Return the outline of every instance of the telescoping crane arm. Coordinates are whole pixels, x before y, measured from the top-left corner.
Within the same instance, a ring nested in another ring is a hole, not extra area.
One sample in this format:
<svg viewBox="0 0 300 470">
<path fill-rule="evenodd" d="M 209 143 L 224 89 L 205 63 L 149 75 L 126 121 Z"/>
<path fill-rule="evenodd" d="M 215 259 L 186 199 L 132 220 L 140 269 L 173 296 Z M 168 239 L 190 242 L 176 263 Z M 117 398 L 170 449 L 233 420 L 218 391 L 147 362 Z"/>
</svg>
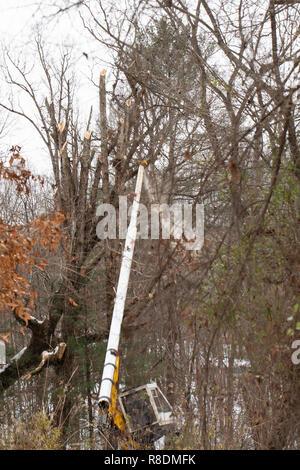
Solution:
<svg viewBox="0 0 300 470">
<path fill-rule="evenodd" d="M 115 300 L 108 341 L 100 389 L 99 406 L 107 410 L 112 404 L 112 392 L 114 393 L 114 378 L 118 375 L 119 357 L 118 349 L 125 304 L 132 262 L 137 231 L 137 217 L 144 173 L 147 163 L 145 160 L 139 163 L 134 199 L 132 207 L 130 223 L 128 229 L 122 256 L 122 260 Z"/>
<path fill-rule="evenodd" d="M 110 428 L 112 424 L 126 435 L 126 441 L 120 445 L 124 448 L 139 448 L 139 444 L 147 445 L 152 443 L 174 427 L 176 423 L 172 407 L 155 382 L 140 386 L 134 389 L 118 394 L 119 358 L 119 343 L 124 310 L 136 237 L 137 233 L 137 217 L 144 173 L 147 164 L 145 160 L 139 163 L 135 192 L 130 221 L 123 251 L 121 265 L 114 306 L 105 358 L 100 389 L 99 405 L 101 409 L 101 421 L 104 429 Z"/>
</svg>

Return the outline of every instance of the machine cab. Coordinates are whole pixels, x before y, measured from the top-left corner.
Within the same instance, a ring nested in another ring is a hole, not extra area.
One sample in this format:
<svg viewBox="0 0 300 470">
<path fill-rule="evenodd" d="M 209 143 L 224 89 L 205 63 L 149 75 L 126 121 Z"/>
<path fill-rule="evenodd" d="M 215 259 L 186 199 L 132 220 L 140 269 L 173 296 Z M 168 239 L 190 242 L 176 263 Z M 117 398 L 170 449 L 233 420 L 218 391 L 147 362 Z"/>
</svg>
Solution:
<svg viewBox="0 0 300 470">
<path fill-rule="evenodd" d="M 123 414 L 129 431 L 135 440 L 146 442 L 153 442 L 172 430 L 175 424 L 175 420 L 172 407 L 156 383 L 154 382 L 130 390 L 119 394 L 118 399 L 120 408 Z"/>
</svg>

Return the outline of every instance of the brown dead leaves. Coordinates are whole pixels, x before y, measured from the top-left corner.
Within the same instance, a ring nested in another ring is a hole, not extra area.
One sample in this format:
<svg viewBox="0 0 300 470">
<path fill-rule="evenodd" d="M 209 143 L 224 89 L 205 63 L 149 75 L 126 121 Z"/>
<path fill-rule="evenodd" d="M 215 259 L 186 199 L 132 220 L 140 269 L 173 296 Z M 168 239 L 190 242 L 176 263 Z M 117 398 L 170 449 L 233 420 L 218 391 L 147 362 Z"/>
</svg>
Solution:
<svg viewBox="0 0 300 470">
<path fill-rule="evenodd" d="M 0 338 L 7 343 L 8 343 L 8 339 L 10 335 L 10 333 L 5 333 L 7 334 L 0 334 Z"/>
<path fill-rule="evenodd" d="M 17 317 L 23 320 L 26 326 L 31 317 L 30 310 L 33 306 L 36 295 L 32 290 L 28 281 L 28 277 L 34 267 L 44 270 L 47 263 L 40 253 L 41 248 L 46 249 L 52 253 L 57 247 L 61 238 L 60 226 L 65 218 L 64 214 L 60 212 L 56 212 L 47 217 L 44 213 L 37 219 L 26 225 L 9 225 L 0 220 L 0 311 L 8 308 L 12 310 Z M 16 188 L 16 192 L 24 192 L 26 196 L 30 193 L 29 180 L 32 179 L 39 180 L 42 184 L 42 180 L 38 177 L 33 176 L 30 171 L 25 169 L 25 164 L 24 160 L 18 153 L 20 147 L 12 147 L 13 154 L 7 166 L 1 161 L 0 168 L 0 179 L 8 179 Z"/>
</svg>

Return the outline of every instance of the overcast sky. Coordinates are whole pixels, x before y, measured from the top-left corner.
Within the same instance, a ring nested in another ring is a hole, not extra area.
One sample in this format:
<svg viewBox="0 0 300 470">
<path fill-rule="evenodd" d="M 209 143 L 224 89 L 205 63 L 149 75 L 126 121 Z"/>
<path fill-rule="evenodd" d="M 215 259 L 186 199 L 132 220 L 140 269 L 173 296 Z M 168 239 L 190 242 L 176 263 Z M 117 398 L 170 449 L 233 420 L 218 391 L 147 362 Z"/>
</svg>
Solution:
<svg viewBox="0 0 300 470">
<path fill-rule="evenodd" d="M 54 58 L 59 56 L 59 51 L 62 44 L 69 46 L 74 50 L 75 64 L 78 80 L 80 84 L 77 96 L 83 110 L 82 115 L 88 114 L 90 107 L 97 99 L 97 91 L 90 81 L 91 71 L 93 64 L 93 73 L 107 67 L 105 61 L 101 62 L 100 46 L 91 40 L 90 36 L 86 33 L 76 12 L 49 21 L 49 15 L 55 11 L 50 7 L 55 2 L 47 1 L 42 1 L 40 6 L 38 1 L 32 0 L 0 0 L 0 37 L 1 49 L 8 47 L 15 56 L 19 54 L 31 64 L 35 58 L 32 53 L 32 46 L 36 31 L 36 25 L 44 21 L 42 30 L 44 38 L 49 46 Z M 31 168 L 42 174 L 49 172 L 50 164 L 49 158 L 36 132 L 24 119 L 12 117 L 5 133 L 0 139 L 0 150 L 5 152 L 13 145 L 20 145 L 22 149 L 22 154 L 29 161 Z M 1 77 L 0 88 L 0 100 L 8 103 L 8 88 Z M 96 54 L 100 58 L 95 65 L 91 58 Z M 90 57 L 89 61 L 84 57 L 83 52 L 87 52 Z M 3 118 L 3 111 L 0 110 L 0 123 Z M 22 100 L 22 105 L 28 110 L 26 102 Z M 1 52 L 1 67 L 3 64 L 3 56 Z"/>
</svg>

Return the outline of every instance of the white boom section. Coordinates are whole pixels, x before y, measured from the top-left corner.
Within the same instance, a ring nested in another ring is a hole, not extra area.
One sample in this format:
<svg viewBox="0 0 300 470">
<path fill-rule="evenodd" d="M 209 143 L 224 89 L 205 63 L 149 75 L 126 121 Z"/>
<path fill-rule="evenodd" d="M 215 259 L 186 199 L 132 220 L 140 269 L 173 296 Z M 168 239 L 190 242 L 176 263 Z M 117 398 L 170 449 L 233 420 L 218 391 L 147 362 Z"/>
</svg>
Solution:
<svg viewBox="0 0 300 470">
<path fill-rule="evenodd" d="M 140 163 L 137 178 L 134 199 L 131 212 L 131 218 L 127 233 L 123 252 L 120 272 L 112 317 L 103 372 L 100 390 L 99 404 L 109 403 L 110 401 L 114 373 L 119 344 L 121 328 L 128 286 L 135 243 L 137 231 L 137 216 L 139 207 L 140 197 L 144 172 L 144 166 Z"/>
</svg>

